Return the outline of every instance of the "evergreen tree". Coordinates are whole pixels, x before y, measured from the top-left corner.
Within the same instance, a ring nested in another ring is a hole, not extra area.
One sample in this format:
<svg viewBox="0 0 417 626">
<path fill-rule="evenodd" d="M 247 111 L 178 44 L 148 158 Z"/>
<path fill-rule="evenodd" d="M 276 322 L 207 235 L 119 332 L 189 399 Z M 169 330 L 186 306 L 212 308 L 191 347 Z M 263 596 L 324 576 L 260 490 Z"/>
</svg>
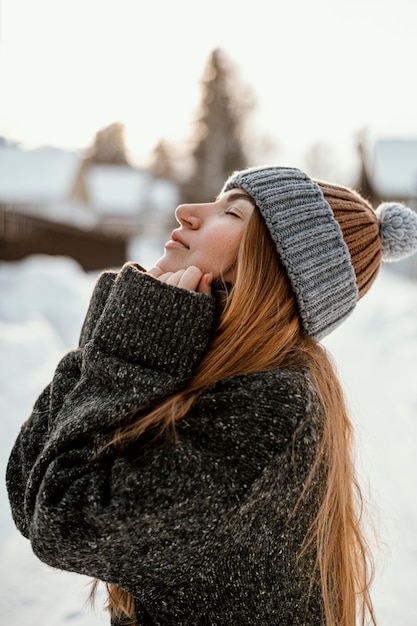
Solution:
<svg viewBox="0 0 417 626">
<path fill-rule="evenodd" d="M 244 143 L 244 122 L 253 105 L 252 97 L 239 82 L 236 70 L 230 63 L 220 49 L 215 49 L 209 59 L 201 82 L 201 104 L 194 135 L 194 148 L 192 154 L 194 165 L 193 174 L 182 187 L 183 201 L 212 201 L 219 192 L 224 181 L 234 170 L 241 169 L 249 165 Z"/>
<path fill-rule="evenodd" d="M 167 141 L 162 139 L 158 142 L 153 150 L 152 155 L 151 162 L 149 166 L 149 170 L 153 177 L 176 181 L 178 177 L 176 172 L 175 163 L 175 158 L 172 146 Z"/>
<path fill-rule="evenodd" d="M 309 175 L 320 180 L 326 180 L 331 181 L 333 177 L 335 159 L 330 146 L 323 142 L 316 142 L 308 149 L 305 159 L 306 169 Z"/>
<path fill-rule="evenodd" d="M 367 141 L 365 131 L 363 131 L 358 134 L 357 144 L 360 160 L 360 169 L 358 179 L 355 186 L 361 194 L 364 197 L 376 205 L 381 199 L 377 197 L 371 178 L 369 161 L 366 146 Z"/>
<path fill-rule="evenodd" d="M 98 164 L 105 165 L 130 166 L 125 143 L 125 126 L 120 122 L 116 122 L 97 131 L 93 144 L 87 149 L 86 154 L 75 179 L 72 192 L 74 197 L 84 202 L 88 202 L 88 195 L 85 182 L 86 174 L 90 167 Z"/>
<path fill-rule="evenodd" d="M 127 151 L 125 144 L 125 125 L 119 122 L 116 122 L 99 130 L 96 134 L 95 140 L 90 152 L 89 159 L 94 163 L 99 164 L 128 165 Z"/>
</svg>

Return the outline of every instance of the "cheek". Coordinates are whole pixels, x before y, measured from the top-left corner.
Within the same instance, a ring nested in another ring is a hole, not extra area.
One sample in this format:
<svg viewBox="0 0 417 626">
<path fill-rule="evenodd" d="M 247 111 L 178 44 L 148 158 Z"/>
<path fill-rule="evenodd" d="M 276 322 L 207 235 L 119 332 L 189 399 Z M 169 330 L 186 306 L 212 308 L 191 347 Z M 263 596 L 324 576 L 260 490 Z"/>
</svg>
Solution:
<svg viewBox="0 0 417 626">
<path fill-rule="evenodd" d="M 242 233 L 231 233 L 223 232 L 216 235 L 215 239 L 213 240 L 212 251 L 213 260 L 217 260 L 219 265 L 223 267 L 227 267 L 233 264 L 236 260 L 240 244 L 242 237 Z"/>
</svg>

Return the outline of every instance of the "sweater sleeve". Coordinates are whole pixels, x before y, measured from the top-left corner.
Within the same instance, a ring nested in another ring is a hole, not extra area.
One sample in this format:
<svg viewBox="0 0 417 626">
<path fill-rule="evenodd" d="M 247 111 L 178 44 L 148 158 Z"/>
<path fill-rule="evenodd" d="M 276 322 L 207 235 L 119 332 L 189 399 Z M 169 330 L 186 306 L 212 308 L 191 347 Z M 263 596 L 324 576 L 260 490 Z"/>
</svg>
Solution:
<svg viewBox="0 0 417 626">
<path fill-rule="evenodd" d="M 102 313 L 112 286 L 117 277 L 117 271 L 106 271 L 101 274 L 98 279 L 92 294 L 85 318 L 81 329 L 79 341 L 79 347 L 83 347 L 89 340 Z"/>
<path fill-rule="evenodd" d="M 6 478 L 13 518 L 22 535 L 32 539 L 30 528 L 36 515 L 40 510 L 39 493 L 43 486 L 48 469 L 68 454 L 84 454 L 85 463 L 104 441 L 103 434 L 129 411 L 158 400 L 180 387 L 201 357 L 209 337 L 214 306 L 212 297 L 167 286 L 144 274 L 134 264 L 127 264 L 119 274 L 106 273 L 101 276 L 93 293 L 81 334 L 80 347 L 68 353 L 58 365 L 52 382 L 41 394 L 29 419 L 24 423 L 10 456 Z M 175 326 L 180 328 L 176 343 L 173 339 Z M 59 481 L 53 483 L 56 488 L 62 487 Z M 172 328 L 161 328 L 165 323 Z"/>
<path fill-rule="evenodd" d="M 100 275 L 95 285 L 84 321 L 78 347 L 65 355 L 57 366 L 55 374 L 55 389 L 52 395 L 52 383 L 48 384 L 35 403 L 31 416 L 23 425 L 10 459 L 10 468 L 7 473 L 7 480 L 12 508 L 13 518 L 19 530 L 24 536 L 28 535 L 27 521 L 24 512 L 24 496 L 27 486 L 30 482 L 31 469 L 42 450 L 46 439 L 48 428 L 48 418 L 51 412 L 56 411 L 65 396 L 72 390 L 79 380 L 81 375 L 81 355 L 83 347 L 92 333 L 102 312 L 112 285 L 117 273 L 112 271 L 107 271 Z"/>
</svg>

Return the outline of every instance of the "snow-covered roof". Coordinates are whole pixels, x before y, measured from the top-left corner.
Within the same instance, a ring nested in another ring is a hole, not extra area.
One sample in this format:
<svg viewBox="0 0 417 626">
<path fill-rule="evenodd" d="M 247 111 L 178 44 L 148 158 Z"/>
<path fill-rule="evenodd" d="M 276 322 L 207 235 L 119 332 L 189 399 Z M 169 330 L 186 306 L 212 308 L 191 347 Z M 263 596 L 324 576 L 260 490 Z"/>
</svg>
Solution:
<svg viewBox="0 0 417 626">
<path fill-rule="evenodd" d="M 152 180 L 150 174 L 145 171 L 133 169 L 127 166 L 117 165 L 92 165 L 86 173 L 85 182 L 89 200 L 99 214 L 124 215 L 138 215 L 147 201 Z"/>
<path fill-rule="evenodd" d="M 68 196 L 71 190 L 80 165 L 80 158 L 75 152 L 67 151 L 51 147 L 45 147 L 32 150 L 25 150 L 18 146 L 0 146 L 0 202 L 17 202 L 48 203 L 61 200 Z"/>
<path fill-rule="evenodd" d="M 25 205 L 24 211 L 31 211 L 48 219 L 72 223 L 81 221 L 89 227 L 102 218 L 136 218 L 145 210 L 161 214 L 173 212 L 179 201 L 178 185 L 167 180 L 154 179 L 148 171 L 134 168 L 127 165 L 93 164 L 83 167 L 84 160 L 78 153 L 52 147 L 44 147 L 32 150 L 27 150 L 15 145 L 0 142 L 0 203 L 11 203 L 15 206 Z M 85 190 L 87 194 L 87 203 L 82 201 L 73 195 L 75 182 L 80 171 L 84 177 Z"/>
<path fill-rule="evenodd" d="M 410 198 L 417 197 L 417 139 L 380 139 L 375 142 L 372 173 L 372 178 L 373 184 L 376 190 L 381 197 L 392 198 Z"/>
<path fill-rule="evenodd" d="M 154 179 L 150 192 L 149 204 L 150 208 L 161 214 L 173 214 L 179 202 L 179 191 L 178 187 L 174 182 L 164 179 Z"/>
</svg>

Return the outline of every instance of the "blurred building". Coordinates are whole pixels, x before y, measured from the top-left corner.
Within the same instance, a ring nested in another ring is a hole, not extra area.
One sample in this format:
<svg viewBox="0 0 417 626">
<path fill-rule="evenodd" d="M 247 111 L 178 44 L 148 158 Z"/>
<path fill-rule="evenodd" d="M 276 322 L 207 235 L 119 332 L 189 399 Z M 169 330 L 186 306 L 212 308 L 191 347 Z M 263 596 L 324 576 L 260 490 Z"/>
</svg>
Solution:
<svg viewBox="0 0 417 626">
<path fill-rule="evenodd" d="M 371 146 L 361 145 L 361 151 L 363 176 L 366 181 L 368 192 L 376 202 L 394 200 L 398 200 L 405 203 L 411 208 L 417 211 L 417 139 L 398 139 L 380 138 Z"/>
<path fill-rule="evenodd" d="M 417 212 L 417 139 L 407 139 L 379 138 L 372 145 L 361 139 L 359 146 L 361 161 L 361 173 L 359 185 L 362 194 L 370 200 L 371 204 L 375 207 L 380 203 L 386 201 L 399 201 Z M 392 264 L 393 269 L 410 277 L 417 279 L 417 254 L 408 259 Z"/>
<path fill-rule="evenodd" d="M 70 256 L 79 262 L 86 270 L 92 270 L 122 265 L 127 259 L 127 252 L 130 240 L 145 235 L 151 229 L 165 229 L 178 201 L 178 189 L 173 182 L 153 178 L 147 171 L 131 166 L 128 162 L 108 163 L 72 152 L 50 147 L 26 150 L 17 145 L 9 144 L 3 140 L 0 144 L 0 260 L 18 260 L 30 254 L 39 253 Z"/>
</svg>

